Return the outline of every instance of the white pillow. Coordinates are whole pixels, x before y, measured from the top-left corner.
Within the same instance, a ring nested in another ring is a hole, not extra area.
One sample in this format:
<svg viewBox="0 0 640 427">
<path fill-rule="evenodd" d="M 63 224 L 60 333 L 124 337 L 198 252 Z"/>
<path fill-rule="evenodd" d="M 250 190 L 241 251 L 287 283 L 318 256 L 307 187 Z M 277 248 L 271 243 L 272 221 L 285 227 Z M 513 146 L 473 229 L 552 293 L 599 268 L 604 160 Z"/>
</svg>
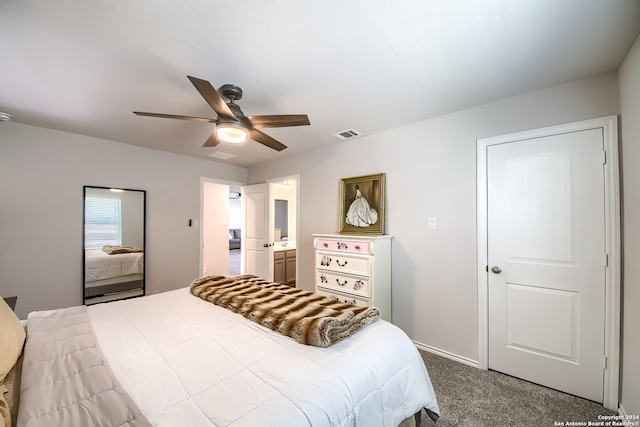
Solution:
<svg viewBox="0 0 640 427">
<path fill-rule="evenodd" d="M 17 316 L 2 298 L 0 298 L 0 383 L 3 381 L 8 372 L 12 369 L 22 352 L 26 336 L 25 331 Z"/>
<path fill-rule="evenodd" d="M 3 393 L 7 390 L 4 383 L 6 375 L 11 371 L 18 360 L 22 352 L 26 336 L 25 331 L 17 316 L 2 298 L 0 298 L 0 392 L 0 420 L 6 425 L 11 425 L 11 419 L 10 408 Z"/>
</svg>

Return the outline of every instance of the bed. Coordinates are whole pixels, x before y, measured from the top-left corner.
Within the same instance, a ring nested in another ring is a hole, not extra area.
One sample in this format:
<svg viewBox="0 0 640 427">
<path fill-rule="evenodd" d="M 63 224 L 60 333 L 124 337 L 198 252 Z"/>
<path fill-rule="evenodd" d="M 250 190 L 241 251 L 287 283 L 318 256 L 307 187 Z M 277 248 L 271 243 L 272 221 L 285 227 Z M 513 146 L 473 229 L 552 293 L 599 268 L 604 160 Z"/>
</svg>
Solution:
<svg viewBox="0 0 640 427">
<path fill-rule="evenodd" d="M 103 249 L 89 249 L 85 251 L 85 298 L 96 302 L 100 301 L 99 297 L 108 294 L 116 293 L 134 290 L 138 290 L 137 294 L 132 296 L 142 295 L 144 279 L 144 253 L 140 250 L 108 253 Z"/>
<path fill-rule="evenodd" d="M 23 353 L 21 392 L 17 426 L 91 425 L 118 426 L 392 426 L 411 424 L 422 408 L 435 420 L 439 410 L 426 368 L 414 344 L 400 329 L 383 320 L 373 320 L 358 330 L 343 335 L 325 347 L 301 344 L 299 340 L 275 331 L 245 314 L 231 310 L 195 292 L 193 286 L 149 296 L 95 305 L 29 313 L 26 324 L 26 342 Z"/>
</svg>

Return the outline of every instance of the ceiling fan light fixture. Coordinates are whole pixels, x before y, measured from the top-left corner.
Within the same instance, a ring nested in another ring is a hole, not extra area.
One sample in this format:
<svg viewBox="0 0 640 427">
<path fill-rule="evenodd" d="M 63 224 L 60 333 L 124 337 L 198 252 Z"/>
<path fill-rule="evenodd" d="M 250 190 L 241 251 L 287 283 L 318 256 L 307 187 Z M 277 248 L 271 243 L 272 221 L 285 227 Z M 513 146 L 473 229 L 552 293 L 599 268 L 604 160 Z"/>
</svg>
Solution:
<svg viewBox="0 0 640 427">
<path fill-rule="evenodd" d="M 216 135 L 219 140 L 223 142 L 235 144 L 239 144 L 244 143 L 247 139 L 248 133 L 245 127 L 240 124 L 230 122 L 228 123 L 221 123 L 216 126 Z"/>
</svg>

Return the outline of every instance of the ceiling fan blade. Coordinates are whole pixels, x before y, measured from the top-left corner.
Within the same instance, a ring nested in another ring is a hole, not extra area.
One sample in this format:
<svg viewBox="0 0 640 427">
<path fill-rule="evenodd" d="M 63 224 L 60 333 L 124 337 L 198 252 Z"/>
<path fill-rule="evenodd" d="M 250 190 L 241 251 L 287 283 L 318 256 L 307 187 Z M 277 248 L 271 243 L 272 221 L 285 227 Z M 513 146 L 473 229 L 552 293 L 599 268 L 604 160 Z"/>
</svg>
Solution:
<svg viewBox="0 0 640 427">
<path fill-rule="evenodd" d="M 277 151 L 282 151 L 288 147 L 276 140 L 270 136 L 256 129 L 251 129 L 249 132 L 249 136 L 254 140 L 264 145 Z"/>
<path fill-rule="evenodd" d="M 254 128 L 265 128 L 282 127 L 299 126 L 310 125 L 310 123 L 307 115 L 301 114 L 303 115 L 271 115 L 251 116 L 247 116 L 246 118 Z"/>
<path fill-rule="evenodd" d="M 216 123 L 215 119 L 199 117 L 188 116 L 176 115 L 157 113 L 142 112 L 134 111 L 133 113 L 140 116 L 144 116 L 162 118 L 178 119 L 182 120 L 195 121 L 212 123 Z"/>
<path fill-rule="evenodd" d="M 217 137 L 216 136 L 215 129 L 214 131 L 204 144 L 203 147 L 214 147 L 218 145 L 219 143 L 219 141 Z"/>
<path fill-rule="evenodd" d="M 191 82 L 205 100 L 218 115 L 229 119 L 236 120 L 236 118 L 231 110 L 217 91 L 208 81 L 197 78 L 191 76 L 187 76 Z"/>
</svg>

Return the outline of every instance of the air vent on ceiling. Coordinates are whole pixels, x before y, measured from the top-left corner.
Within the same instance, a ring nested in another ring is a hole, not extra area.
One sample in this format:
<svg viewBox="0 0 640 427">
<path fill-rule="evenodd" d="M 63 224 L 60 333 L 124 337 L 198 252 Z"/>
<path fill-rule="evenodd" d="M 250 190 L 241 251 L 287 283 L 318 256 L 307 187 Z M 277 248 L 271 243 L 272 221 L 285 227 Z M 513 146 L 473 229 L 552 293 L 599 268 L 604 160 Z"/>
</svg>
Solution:
<svg viewBox="0 0 640 427">
<path fill-rule="evenodd" d="M 233 157 L 236 157 L 236 155 L 231 154 L 219 151 L 214 151 L 214 152 L 207 154 L 210 156 L 215 158 L 224 160 L 229 159 Z"/>
<path fill-rule="evenodd" d="M 333 137 L 340 140 L 345 140 L 360 136 L 362 134 L 354 129 L 350 129 L 332 134 Z"/>
</svg>

